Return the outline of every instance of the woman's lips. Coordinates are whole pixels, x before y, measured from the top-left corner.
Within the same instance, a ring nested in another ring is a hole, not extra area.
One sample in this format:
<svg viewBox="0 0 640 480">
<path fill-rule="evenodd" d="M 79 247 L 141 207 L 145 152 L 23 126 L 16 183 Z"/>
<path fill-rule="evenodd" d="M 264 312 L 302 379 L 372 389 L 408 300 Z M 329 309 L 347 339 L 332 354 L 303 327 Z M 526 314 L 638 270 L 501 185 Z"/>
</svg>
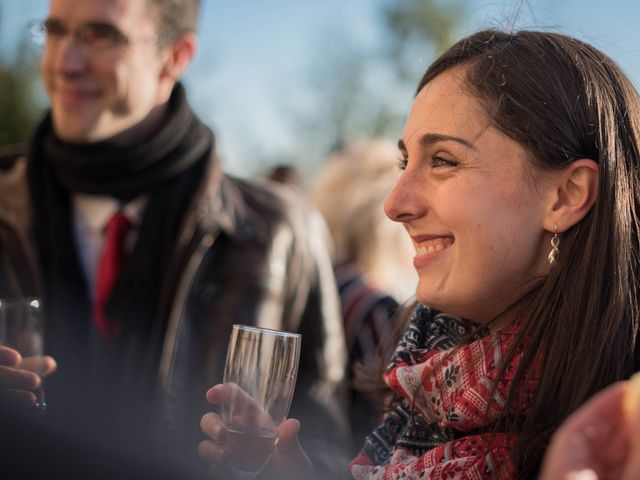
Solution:
<svg viewBox="0 0 640 480">
<path fill-rule="evenodd" d="M 416 251 L 413 261 L 414 267 L 417 269 L 425 267 L 430 263 L 445 250 L 449 248 L 454 242 L 454 238 L 450 236 L 429 236 L 427 237 L 412 237 Z"/>
</svg>

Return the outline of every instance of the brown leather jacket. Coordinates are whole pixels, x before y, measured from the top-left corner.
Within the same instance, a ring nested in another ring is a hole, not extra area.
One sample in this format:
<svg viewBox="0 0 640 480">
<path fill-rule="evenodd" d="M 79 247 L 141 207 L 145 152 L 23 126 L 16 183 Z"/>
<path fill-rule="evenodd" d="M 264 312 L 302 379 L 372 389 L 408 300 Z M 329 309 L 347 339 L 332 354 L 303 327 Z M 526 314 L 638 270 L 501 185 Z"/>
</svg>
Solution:
<svg viewBox="0 0 640 480">
<path fill-rule="evenodd" d="M 222 172 L 219 162 L 214 159 L 207 183 L 189 213 L 165 283 L 160 311 L 165 328 L 151 347 L 160 359 L 157 371 L 158 410 L 160 418 L 157 437 L 173 451 L 185 450 L 194 453 L 200 436 L 198 425 L 201 415 L 210 409 L 203 397 L 208 387 L 221 382 L 229 333 L 233 323 L 254 325 L 302 333 L 302 351 L 296 392 L 290 416 L 300 418 L 303 426 L 302 442 L 322 477 L 337 478 L 346 472 L 348 428 L 344 408 L 344 379 L 346 356 L 337 294 L 329 257 L 325 248 L 323 224 L 304 199 L 294 193 L 230 177 Z M 4 157 L 0 162 L 4 168 L 0 176 L 0 296 L 38 293 L 38 270 L 29 240 L 29 198 L 25 179 L 26 161 L 24 157 Z"/>
</svg>

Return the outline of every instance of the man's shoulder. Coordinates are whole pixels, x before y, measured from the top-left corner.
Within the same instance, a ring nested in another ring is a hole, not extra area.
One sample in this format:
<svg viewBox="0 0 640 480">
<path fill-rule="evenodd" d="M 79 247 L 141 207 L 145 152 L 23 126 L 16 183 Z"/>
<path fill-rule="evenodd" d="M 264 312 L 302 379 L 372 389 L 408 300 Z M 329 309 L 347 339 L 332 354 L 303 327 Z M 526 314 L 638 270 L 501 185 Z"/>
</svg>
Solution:
<svg viewBox="0 0 640 480">
<path fill-rule="evenodd" d="M 252 180 L 226 175 L 227 190 L 235 190 L 238 210 L 243 210 L 251 217 L 259 216 L 265 221 L 277 221 L 290 222 L 300 220 L 314 210 L 307 198 L 300 192 L 293 188 L 271 182 Z"/>
<path fill-rule="evenodd" d="M 21 146 L 16 146 L 4 147 L 0 147 L 0 218 L 14 225 L 24 227 L 30 215 L 30 210 L 27 177 L 27 164 L 26 149 Z"/>
<path fill-rule="evenodd" d="M 242 179 L 226 175 L 222 183 L 223 213 L 222 218 L 230 219 L 230 231 L 241 236 L 245 233 L 268 243 L 276 238 L 288 238 L 300 246 L 305 245 L 300 251 L 310 250 L 317 256 L 328 249 L 328 231 L 323 219 L 304 192 L 292 187 L 271 182 Z"/>
<path fill-rule="evenodd" d="M 8 145 L 0 145 L 0 173 L 12 170 L 16 163 L 22 160 L 26 160 L 27 150 L 27 146 L 24 144 L 12 144 Z"/>
</svg>

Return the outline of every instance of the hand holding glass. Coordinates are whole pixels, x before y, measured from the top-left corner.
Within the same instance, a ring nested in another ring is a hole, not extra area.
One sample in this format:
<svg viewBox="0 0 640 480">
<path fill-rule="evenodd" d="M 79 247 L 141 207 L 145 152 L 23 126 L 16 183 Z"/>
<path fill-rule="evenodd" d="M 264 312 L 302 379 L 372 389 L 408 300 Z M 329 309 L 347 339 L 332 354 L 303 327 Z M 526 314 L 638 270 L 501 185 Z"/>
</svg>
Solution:
<svg viewBox="0 0 640 480">
<path fill-rule="evenodd" d="M 227 427 L 227 445 L 231 451 L 229 463 L 236 477 L 245 480 L 253 479 L 264 467 L 268 462 L 277 438 L 279 426 L 287 417 L 295 386 L 299 360 L 301 338 L 299 334 L 239 325 L 234 325 L 231 335 L 228 349 L 224 377 L 226 397 L 222 405 L 221 416 Z"/>
<path fill-rule="evenodd" d="M 26 359 L 30 357 L 39 357 L 43 355 L 44 324 L 41 309 L 41 301 L 34 297 L 12 299 L 0 299 L 0 343 L 16 350 Z M 45 412 L 46 406 L 43 387 L 40 387 L 36 392 L 36 402 L 34 406 L 37 413 Z M 35 372 L 41 376 L 45 372 Z"/>
</svg>

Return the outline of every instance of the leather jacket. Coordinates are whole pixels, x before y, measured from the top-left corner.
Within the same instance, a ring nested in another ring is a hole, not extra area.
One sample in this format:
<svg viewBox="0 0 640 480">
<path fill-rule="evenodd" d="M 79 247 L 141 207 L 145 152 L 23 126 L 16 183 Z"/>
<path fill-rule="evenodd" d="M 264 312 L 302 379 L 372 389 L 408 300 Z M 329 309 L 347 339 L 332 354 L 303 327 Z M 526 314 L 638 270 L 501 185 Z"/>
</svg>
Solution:
<svg viewBox="0 0 640 480">
<path fill-rule="evenodd" d="M 197 442 L 203 438 L 199 430 L 200 416 L 211 409 L 204 397 L 207 388 L 221 382 L 231 325 L 238 323 L 302 333 L 301 359 L 295 395 L 290 416 L 301 419 L 303 427 L 301 441 L 322 477 L 336 478 L 345 471 L 348 429 L 344 404 L 344 379 L 346 355 L 337 294 L 329 257 L 325 247 L 325 233 L 319 217 L 296 192 L 234 178 L 223 173 L 218 160 L 213 157 L 207 180 L 187 215 L 163 290 L 157 325 L 163 326 L 151 336 L 150 349 L 157 359 L 157 409 L 160 414 L 157 439 L 178 456 L 186 454 L 195 461 Z M 0 159 L 4 171 L 0 174 L 0 297 L 38 293 L 38 268 L 29 239 L 29 198 L 25 176 L 26 158 L 14 156 Z"/>
</svg>

